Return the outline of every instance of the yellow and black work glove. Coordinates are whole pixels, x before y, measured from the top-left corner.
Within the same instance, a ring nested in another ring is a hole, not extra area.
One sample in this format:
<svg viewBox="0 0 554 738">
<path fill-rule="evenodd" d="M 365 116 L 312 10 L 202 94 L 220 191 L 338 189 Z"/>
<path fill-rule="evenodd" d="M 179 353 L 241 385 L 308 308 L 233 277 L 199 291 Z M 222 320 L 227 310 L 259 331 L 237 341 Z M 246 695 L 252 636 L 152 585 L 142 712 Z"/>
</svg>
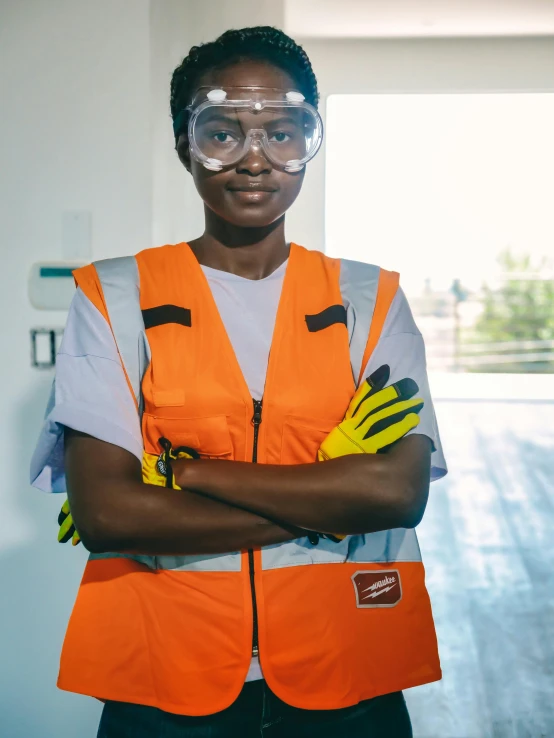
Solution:
<svg viewBox="0 0 554 738">
<path fill-rule="evenodd" d="M 197 451 L 188 447 L 180 447 L 173 449 L 171 444 L 166 438 L 161 438 L 159 442 L 164 451 L 159 455 L 143 453 L 142 474 L 144 483 L 153 485 L 181 489 L 176 485 L 171 465 L 172 461 L 183 458 L 194 459 L 200 458 Z M 66 498 L 58 517 L 58 523 L 59 527 L 58 542 L 65 543 L 71 539 L 74 546 L 80 543 L 80 537 L 74 525 L 69 506 L 69 502 Z"/>
<path fill-rule="evenodd" d="M 390 369 L 388 365 L 382 365 L 360 385 L 349 406 L 344 419 L 324 440 L 318 452 L 318 460 L 323 461 L 350 454 L 369 453 L 385 453 L 410 431 L 419 424 L 419 413 L 424 405 L 424 400 L 413 396 L 420 390 L 417 384 L 412 378 L 405 378 L 387 387 L 385 386 L 390 377 Z M 317 534 L 337 542 L 344 539 L 345 535 L 335 534 Z"/>
<path fill-rule="evenodd" d="M 159 439 L 159 443 L 163 451 L 159 456 L 152 454 L 144 454 L 142 468 L 143 481 L 148 484 L 166 487 L 176 489 L 181 489 L 175 482 L 172 467 L 172 461 L 185 458 L 190 459 L 200 459 L 198 451 L 189 447 L 182 446 L 174 449 L 170 441 L 163 437 Z"/>
<path fill-rule="evenodd" d="M 59 531 L 58 534 L 58 542 L 65 543 L 72 539 L 72 545 L 75 546 L 79 544 L 81 539 L 74 525 L 69 506 L 69 502 L 67 498 L 61 508 L 58 518 Z"/>
<path fill-rule="evenodd" d="M 343 421 L 328 434 L 318 452 L 318 459 L 322 461 L 350 454 L 371 453 L 383 453 L 419 424 L 419 413 L 424 405 L 423 398 L 413 397 L 419 390 L 417 383 L 410 378 L 404 378 L 387 387 L 385 386 L 390 376 L 390 369 L 386 364 L 378 369 L 359 387 L 350 404 Z"/>
</svg>

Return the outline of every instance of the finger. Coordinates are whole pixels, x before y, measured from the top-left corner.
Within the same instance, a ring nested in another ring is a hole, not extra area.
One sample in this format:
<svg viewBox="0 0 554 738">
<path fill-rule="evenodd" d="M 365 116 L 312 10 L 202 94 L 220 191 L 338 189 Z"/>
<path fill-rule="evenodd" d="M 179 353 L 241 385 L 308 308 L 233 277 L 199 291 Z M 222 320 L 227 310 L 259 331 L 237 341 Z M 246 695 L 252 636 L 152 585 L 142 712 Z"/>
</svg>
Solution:
<svg viewBox="0 0 554 738">
<path fill-rule="evenodd" d="M 396 424 L 384 430 L 372 437 L 375 448 L 380 450 L 396 442 L 402 438 L 414 428 L 419 425 L 420 419 L 416 413 L 410 413 Z M 394 430 L 394 434 L 390 432 Z"/>
<path fill-rule="evenodd" d="M 417 383 L 410 378 L 405 378 L 381 390 L 372 397 L 367 398 L 362 402 L 352 420 L 357 422 L 356 429 L 360 428 L 367 420 L 369 416 L 390 407 L 396 403 L 409 399 L 415 395 L 419 389 Z"/>
<path fill-rule="evenodd" d="M 368 416 L 393 405 L 394 403 L 412 398 L 420 390 L 417 384 L 412 378 L 404 378 L 377 393 L 374 397 L 362 403 L 356 415 L 357 420 L 359 417 L 358 428 L 367 420 Z"/>
<path fill-rule="evenodd" d="M 61 508 L 58 517 L 58 525 L 62 525 L 63 521 L 65 520 L 67 516 L 70 512 L 68 499 L 66 499 Z"/>
<path fill-rule="evenodd" d="M 62 543 L 69 541 L 75 531 L 72 517 L 69 513 L 68 515 L 60 527 L 58 534 L 58 541 Z"/>
<path fill-rule="evenodd" d="M 391 386 L 396 388 L 397 390 L 398 397 L 405 399 L 410 399 L 416 395 L 419 390 L 419 386 L 412 378 L 406 377 L 392 384 Z"/>
<path fill-rule="evenodd" d="M 400 421 L 410 412 L 419 413 L 425 404 L 422 398 L 415 398 L 405 401 L 399 401 L 368 416 L 365 421 L 358 429 L 364 439 L 375 435 L 381 431 Z"/>
<path fill-rule="evenodd" d="M 74 546 L 78 545 L 81 541 L 79 534 L 75 529 L 75 531 L 72 538 L 72 546 Z"/>
<path fill-rule="evenodd" d="M 355 428 L 359 428 L 367 419 L 370 415 L 379 410 L 384 406 L 390 405 L 398 400 L 397 387 L 391 386 L 378 391 L 374 396 L 366 395 L 358 406 L 352 418 Z"/>
<path fill-rule="evenodd" d="M 351 402 L 345 415 L 345 419 L 352 417 L 358 410 L 362 402 L 368 398 L 374 395 L 385 387 L 390 377 L 390 367 L 385 364 L 380 367 L 376 370 L 360 385 Z"/>
<path fill-rule="evenodd" d="M 390 368 L 388 364 L 382 365 L 366 378 L 366 382 L 373 388 L 377 391 L 385 387 L 390 377 Z"/>
<path fill-rule="evenodd" d="M 386 416 L 379 420 L 370 427 L 370 430 L 364 438 L 372 437 L 375 436 L 382 431 L 397 425 L 409 414 L 412 413 L 419 414 L 425 403 L 421 402 L 417 404 L 407 407 L 392 415 Z"/>
</svg>

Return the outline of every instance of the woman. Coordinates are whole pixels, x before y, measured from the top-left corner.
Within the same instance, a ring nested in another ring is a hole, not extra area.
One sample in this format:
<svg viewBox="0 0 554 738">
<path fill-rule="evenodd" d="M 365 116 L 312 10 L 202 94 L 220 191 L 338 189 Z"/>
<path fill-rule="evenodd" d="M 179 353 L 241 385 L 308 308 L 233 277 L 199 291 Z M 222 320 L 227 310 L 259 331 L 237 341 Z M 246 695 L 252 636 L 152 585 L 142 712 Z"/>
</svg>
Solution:
<svg viewBox="0 0 554 738">
<path fill-rule="evenodd" d="M 58 686 L 104 700 L 100 738 L 226 736 L 411 736 L 410 722 L 401 690 L 441 678 L 434 630 L 414 528 L 423 516 L 430 481 L 447 473 L 427 383 L 423 343 L 395 274 L 372 266 L 330 259 L 285 241 L 284 216 L 300 192 L 306 165 L 322 143 L 316 79 L 304 50 L 278 29 L 260 27 L 227 32 L 214 42 L 193 48 L 172 76 L 171 105 L 177 153 L 205 203 L 205 232 L 199 239 L 76 270 L 77 291 L 69 314 L 48 416 L 32 463 L 33 484 L 49 491 L 66 491 L 80 539 L 91 553 L 66 635 Z M 59 539 L 67 540 L 75 530 L 65 505 Z"/>
</svg>

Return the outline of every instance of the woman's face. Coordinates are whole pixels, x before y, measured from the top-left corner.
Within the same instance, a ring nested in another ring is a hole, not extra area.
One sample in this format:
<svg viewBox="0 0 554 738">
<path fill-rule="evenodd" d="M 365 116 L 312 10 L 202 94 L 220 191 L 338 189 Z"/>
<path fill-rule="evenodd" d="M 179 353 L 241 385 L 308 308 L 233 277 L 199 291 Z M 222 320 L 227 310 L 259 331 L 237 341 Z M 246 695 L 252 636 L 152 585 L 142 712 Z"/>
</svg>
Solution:
<svg viewBox="0 0 554 738">
<path fill-rule="evenodd" d="M 207 169 L 190 155 L 186 135 L 181 134 L 177 142 L 177 151 L 181 161 L 192 175 L 197 189 L 206 206 L 224 220 L 238 227 L 261 227 L 269 225 L 281 217 L 290 207 L 300 192 L 304 177 L 304 169 L 299 172 L 289 173 L 274 167 L 261 151 L 250 150 L 241 161 L 232 167 L 216 172 Z M 297 84 L 287 73 L 268 63 L 252 60 L 236 63 L 223 69 L 207 71 L 199 80 L 197 86 L 238 87 L 248 86 L 277 88 L 286 92 L 297 89 Z"/>
</svg>

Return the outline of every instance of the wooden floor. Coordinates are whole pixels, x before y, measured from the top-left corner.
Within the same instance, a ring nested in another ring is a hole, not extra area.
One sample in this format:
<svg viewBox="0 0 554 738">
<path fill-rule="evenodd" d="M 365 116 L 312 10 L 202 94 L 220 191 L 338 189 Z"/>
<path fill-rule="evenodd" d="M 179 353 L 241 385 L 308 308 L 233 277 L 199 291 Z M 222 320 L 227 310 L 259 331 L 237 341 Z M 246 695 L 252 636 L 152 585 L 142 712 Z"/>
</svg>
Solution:
<svg viewBox="0 0 554 738">
<path fill-rule="evenodd" d="M 444 680 L 405 692 L 417 738 L 554 738 L 554 403 L 436 402 L 436 411 L 450 474 L 445 479 L 433 484 L 425 518 L 418 530 L 438 634 Z"/>
</svg>

